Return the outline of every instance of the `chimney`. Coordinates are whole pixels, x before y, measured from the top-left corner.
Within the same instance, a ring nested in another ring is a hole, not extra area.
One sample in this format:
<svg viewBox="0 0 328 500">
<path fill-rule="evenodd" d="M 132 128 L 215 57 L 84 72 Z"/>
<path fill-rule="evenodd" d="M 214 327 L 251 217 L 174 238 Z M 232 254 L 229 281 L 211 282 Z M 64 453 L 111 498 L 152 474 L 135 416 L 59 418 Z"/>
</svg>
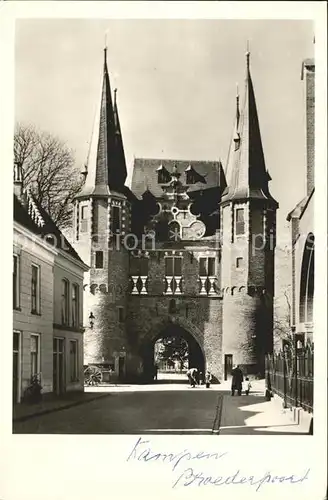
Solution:
<svg viewBox="0 0 328 500">
<path fill-rule="evenodd" d="M 23 175 L 22 164 L 19 162 L 15 162 L 14 165 L 14 193 L 18 198 L 18 199 L 22 201 L 23 197 Z"/>
<path fill-rule="evenodd" d="M 307 175 L 307 195 L 310 195 L 314 187 L 314 181 L 315 177 L 314 173 L 315 165 L 315 63 L 313 59 L 307 59 L 303 62 L 301 79 L 305 81 L 306 115 L 306 153 Z"/>
</svg>

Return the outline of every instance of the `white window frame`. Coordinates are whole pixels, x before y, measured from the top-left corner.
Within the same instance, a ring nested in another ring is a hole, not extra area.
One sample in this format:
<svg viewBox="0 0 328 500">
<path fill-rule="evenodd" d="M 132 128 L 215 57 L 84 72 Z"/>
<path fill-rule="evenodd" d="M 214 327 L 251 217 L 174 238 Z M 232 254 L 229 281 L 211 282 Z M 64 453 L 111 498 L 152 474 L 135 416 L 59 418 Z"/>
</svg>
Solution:
<svg viewBox="0 0 328 500">
<path fill-rule="evenodd" d="M 78 382 L 79 380 L 79 364 L 78 345 L 78 340 L 74 339 L 69 339 L 69 373 L 70 381 L 71 383 Z M 75 372 L 72 377 L 71 350 L 71 344 L 72 344 L 74 343 L 76 347 L 75 356 Z"/>
<path fill-rule="evenodd" d="M 69 326 L 70 318 L 69 309 L 70 311 L 70 285 L 69 281 L 65 278 L 64 277 L 61 281 L 61 324 L 65 326 Z M 63 285 L 65 282 L 67 285 L 67 295 L 65 295 L 66 298 L 65 303 L 65 313 L 67 317 L 64 319 L 63 317 L 64 295 L 63 290 L 64 292 Z"/>
<path fill-rule="evenodd" d="M 17 268 L 16 281 L 15 279 L 16 285 L 16 289 L 15 300 L 13 296 L 13 309 L 18 310 L 20 310 L 20 257 L 21 256 L 16 253 L 13 254 L 13 259 L 17 258 L 16 259 L 17 263 Z M 14 263 L 13 265 L 13 279 L 14 277 Z M 14 285 L 14 278 L 13 280 L 13 287 Z"/>
<path fill-rule="evenodd" d="M 32 375 L 40 374 L 41 372 L 40 367 L 41 369 L 41 335 L 38 333 L 31 333 L 30 336 L 30 377 L 34 376 Z M 32 374 L 32 370 L 31 355 L 33 351 L 31 349 L 32 337 L 36 337 L 37 339 L 37 348 L 38 346 L 37 353 L 37 372 Z"/>
<path fill-rule="evenodd" d="M 72 327 L 78 328 L 79 326 L 79 318 L 80 292 L 80 288 L 78 284 L 77 283 L 73 283 L 71 287 L 71 298 L 72 318 Z M 75 300 L 76 301 L 73 300 L 74 296 L 74 290 L 76 291 Z M 74 314 L 75 316 L 75 322 L 74 319 Z"/>
<path fill-rule="evenodd" d="M 19 403 L 21 399 L 22 389 L 22 338 L 22 332 L 18 330 L 13 330 L 13 337 L 15 335 L 14 334 L 18 334 L 18 351 L 14 351 L 14 348 L 12 353 L 17 352 L 18 354 L 18 384 L 17 397 L 17 401 L 15 401 L 15 403 Z"/>
<path fill-rule="evenodd" d="M 33 314 L 40 315 L 41 313 L 41 269 L 40 265 L 36 264 L 32 263 L 34 264 L 31 264 L 31 313 Z M 36 307 L 34 310 L 33 307 L 32 284 L 33 272 L 33 268 L 37 269 L 37 274 L 36 295 Z"/>
</svg>

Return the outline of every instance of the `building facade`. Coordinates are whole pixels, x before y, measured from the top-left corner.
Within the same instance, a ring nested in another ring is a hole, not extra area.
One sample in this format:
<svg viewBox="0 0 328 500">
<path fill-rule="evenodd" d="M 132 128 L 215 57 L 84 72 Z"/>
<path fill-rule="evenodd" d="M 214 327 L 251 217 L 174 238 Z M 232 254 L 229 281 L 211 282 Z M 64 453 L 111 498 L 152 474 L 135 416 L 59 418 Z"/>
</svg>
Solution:
<svg viewBox="0 0 328 500">
<path fill-rule="evenodd" d="M 152 378 L 155 340 L 166 337 L 183 337 L 189 345 L 189 366 L 197 366 L 200 370 L 209 369 L 218 381 L 228 376 L 234 364 L 239 364 L 246 373 L 264 373 L 264 354 L 273 350 L 272 328 L 273 317 L 275 222 L 277 203 L 270 194 L 268 184 L 270 177 L 265 165 L 257 110 L 250 70 L 249 54 L 247 54 L 243 101 L 241 106 L 237 95 L 235 121 L 226 168 L 219 160 L 214 162 L 139 158 L 134 161 L 131 190 L 125 184 L 127 173 L 115 91 L 112 99 L 105 49 L 103 82 L 98 114 L 86 167 L 84 188 L 74 201 L 74 246 L 90 268 L 85 278 L 85 342 L 85 363 L 110 367 L 114 378 Z"/>
<path fill-rule="evenodd" d="M 292 278 L 291 326 L 296 336 L 295 339 L 303 344 L 313 341 L 313 312 L 314 290 L 314 246 L 315 242 L 314 221 L 314 199 L 315 135 L 315 63 L 313 59 L 307 59 L 303 62 L 301 78 L 304 83 L 305 89 L 306 138 L 306 195 L 288 215 L 287 219 L 290 223 L 292 246 Z"/>
<path fill-rule="evenodd" d="M 31 195 L 23 192 L 21 167 L 15 164 L 14 175 L 14 234 L 13 257 L 13 403 L 20 403 L 24 398 L 24 394 L 33 376 L 37 375 L 40 381 L 43 394 L 51 393 L 60 394 L 68 391 L 83 390 L 83 284 L 84 272 L 88 269 L 45 211 L 39 206 Z"/>
</svg>

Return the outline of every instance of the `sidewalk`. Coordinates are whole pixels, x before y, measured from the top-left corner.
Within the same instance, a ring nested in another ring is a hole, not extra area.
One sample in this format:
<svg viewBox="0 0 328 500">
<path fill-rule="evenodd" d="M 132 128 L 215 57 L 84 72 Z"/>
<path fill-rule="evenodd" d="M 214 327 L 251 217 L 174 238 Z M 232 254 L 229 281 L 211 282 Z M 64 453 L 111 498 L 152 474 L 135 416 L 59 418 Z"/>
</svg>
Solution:
<svg viewBox="0 0 328 500">
<path fill-rule="evenodd" d="M 110 394 L 106 392 L 89 393 L 81 391 L 76 391 L 72 392 L 69 392 L 59 397 L 51 395 L 45 395 L 43 400 L 39 403 L 35 404 L 30 404 L 22 403 L 14 405 L 13 410 L 13 422 L 19 422 L 38 416 L 43 415 L 90 402 L 96 399 L 99 399 L 103 397 L 108 397 Z"/>
<path fill-rule="evenodd" d="M 223 396 L 220 422 L 216 432 L 221 435 L 234 435 L 238 434 L 249 435 L 260 435 L 309 434 L 310 426 L 312 415 L 301 409 L 287 408 L 283 408 L 282 399 L 275 395 L 269 402 L 265 398 L 265 380 L 253 380 L 251 392 L 248 396 L 244 395 L 231 397 L 229 384 L 225 382 L 220 385 L 221 390 L 229 392 Z"/>
</svg>

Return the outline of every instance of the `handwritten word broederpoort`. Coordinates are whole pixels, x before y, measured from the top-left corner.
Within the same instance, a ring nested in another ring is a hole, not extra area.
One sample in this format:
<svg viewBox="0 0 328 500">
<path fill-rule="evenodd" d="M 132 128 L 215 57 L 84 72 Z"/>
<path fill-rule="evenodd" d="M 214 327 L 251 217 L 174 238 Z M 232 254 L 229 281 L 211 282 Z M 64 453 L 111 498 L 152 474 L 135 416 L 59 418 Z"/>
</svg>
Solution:
<svg viewBox="0 0 328 500">
<path fill-rule="evenodd" d="M 166 453 L 153 451 L 150 447 L 145 447 L 150 441 L 143 441 L 139 438 L 133 448 L 126 461 L 135 460 L 149 462 L 156 461 L 170 464 L 173 472 L 182 461 L 189 460 L 187 461 L 195 460 L 218 460 L 227 454 L 227 452 L 217 453 L 210 453 L 201 451 L 194 453 L 185 449 L 179 453 L 171 452 Z"/>
<path fill-rule="evenodd" d="M 244 484 L 246 485 L 255 486 L 257 492 L 265 484 L 280 484 L 289 482 L 291 484 L 301 483 L 307 479 L 310 471 L 309 468 L 302 476 L 298 477 L 294 474 L 283 476 L 275 475 L 270 472 L 265 473 L 264 475 L 259 477 L 253 476 L 243 476 L 239 469 L 233 475 L 227 476 L 208 476 L 202 472 L 196 472 L 191 468 L 187 468 L 173 484 L 172 488 L 176 488 L 178 485 L 185 487 L 192 486 L 213 486 L 236 485 Z"/>
</svg>

